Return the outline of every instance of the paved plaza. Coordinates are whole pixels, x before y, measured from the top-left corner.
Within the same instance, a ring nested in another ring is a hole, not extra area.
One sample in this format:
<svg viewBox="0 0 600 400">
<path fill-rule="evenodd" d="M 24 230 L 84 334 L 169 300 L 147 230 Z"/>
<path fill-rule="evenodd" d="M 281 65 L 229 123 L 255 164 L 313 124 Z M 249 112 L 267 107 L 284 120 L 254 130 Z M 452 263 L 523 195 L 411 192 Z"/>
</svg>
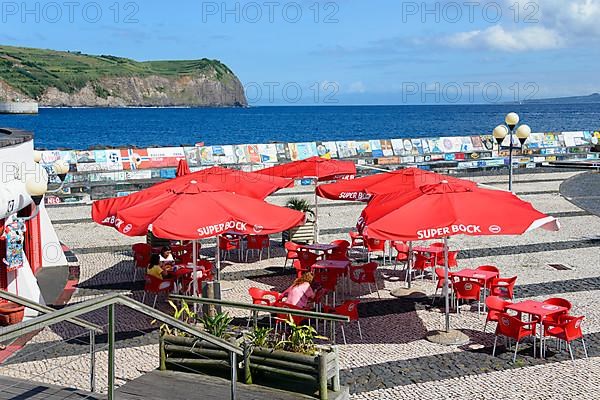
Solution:
<svg viewBox="0 0 600 400">
<path fill-rule="evenodd" d="M 426 332 L 443 327 L 442 300 L 433 305 L 431 297 L 420 299 L 395 299 L 389 291 L 404 285 L 401 274 L 388 264 L 379 269 L 379 295 L 355 287 L 353 295 L 362 299 L 359 307 L 363 336 L 362 341 L 353 323 L 346 330 L 349 345 L 340 345 L 343 384 L 348 385 L 353 399 L 597 399 L 600 382 L 600 222 L 600 198 L 586 191 L 586 185 L 598 184 L 599 179 L 570 172 L 520 173 L 515 177 L 515 191 L 541 211 L 560 218 L 560 232 L 537 230 L 518 237 L 452 237 L 450 243 L 451 249 L 460 249 L 459 266 L 471 268 L 486 264 L 498 265 L 503 277 L 518 276 L 515 296 L 519 300 L 561 296 L 573 302 L 573 315 L 585 315 L 584 330 L 591 358 L 585 360 L 579 343 L 575 344 L 575 363 L 565 354 L 549 350 L 547 359 L 533 358 L 530 344 L 525 344 L 514 364 L 510 352 L 501 348 L 497 357 L 491 357 L 494 324 L 483 333 L 485 314 L 478 315 L 476 307 L 463 306 L 461 314 L 452 314 L 451 325 L 467 334 L 471 340 L 467 346 L 447 347 L 434 344 L 424 340 Z M 80 284 L 70 302 L 75 303 L 108 293 L 121 292 L 141 301 L 143 292 L 142 273 L 133 283 L 134 269 L 130 246 L 141 239 L 124 237 L 110 228 L 99 226 L 90 220 L 90 206 L 62 206 L 48 209 L 60 239 L 77 255 L 80 268 Z M 0 375 L 28 379 L 89 390 L 89 363 L 87 334 L 79 328 L 62 323 L 41 331 L 20 351 L 0 365 Z M 116 352 L 117 383 L 122 384 L 156 368 L 158 364 L 158 337 L 155 325 L 147 318 L 131 310 L 117 308 L 118 348 Z M 222 276 L 230 289 L 223 293 L 224 299 L 245 302 L 250 300 L 247 291 L 250 286 L 283 291 L 295 277 L 290 270 L 282 271 L 284 252 L 279 241 L 273 238 L 271 258 L 248 263 L 225 261 Z M 347 232 L 354 226 L 363 205 L 358 203 L 336 202 L 320 199 L 321 242 L 348 238 Z M 99 335 L 98 340 L 97 369 L 97 388 L 101 391 L 106 389 L 107 364 L 106 337 Z M 294 188 L 283 191 L 267 200 L 282 205 L 290 196 L 314 197 L 307 189 Z M 478 182 L 505 188 L 507 179 L 503 176 L 472 177 Z M 433 294 L 436 285 L 429 279 L 417 280 L 414 287 L 429 295 Z M 104 326 L 107 322 L 105 311 L 86 316 L 91 321 Z M 208 257 L 214 256 L 214 241 L 203 241 L 203 253 Z M 242 318 L 247 314 L 236 310 L 229 310 L 232 316 Z M 558 270 L 548 264 L 565 264 L 570 269 Z M 169 311 L 163 300 L 161 309 Z"/>
</svg>

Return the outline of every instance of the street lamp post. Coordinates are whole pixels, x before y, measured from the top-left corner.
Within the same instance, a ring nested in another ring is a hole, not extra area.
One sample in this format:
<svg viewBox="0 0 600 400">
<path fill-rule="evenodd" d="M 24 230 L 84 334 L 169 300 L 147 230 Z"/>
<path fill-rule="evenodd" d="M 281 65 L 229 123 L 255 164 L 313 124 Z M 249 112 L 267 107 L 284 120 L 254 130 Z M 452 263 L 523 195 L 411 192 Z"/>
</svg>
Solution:
<svg viewBox="0 0 600 400">
<path fill-rule="evenodd" d="M 509 136 L 509 191 L 513 191 L 513 153 L 514 145 L 513 136 L 515 133 L 522 146 L 530 136 L 531 132 L 531 128 L 527 125 L 523 124 L 517 127 L 520 120 L 519 115 L 515 113 L 510 113 L 506 116 L 505 121 L 506 125 L 500 125 L 495 128 L 493 132 L 493 135 L 498 144 L 500 149 L 501 145 L 507 136 Z"/>
<path fill-rule="evenodd" d="M 52 175 L 57 177 L 60 181 L 60 185 L 57 189 L 49 190 L 50 177 L 45 169 L 39 164 L 42 159 L 41 152 L 37 151 L 34 151 L 35 173 L 19 173 L 17 177 L 25 182 L 25 189 L 31 198 L 35 207 L 31 215 L 22 219 L 26 221 L 36 218 L 39 212 L 39 207 L 43 199 L 46 194 L 55 193 L 61 191 L 65 183 L 66 176 L 69 171 L 69 164 L 62 160 L 55 162 L 51 170 Z"/>
</svg>

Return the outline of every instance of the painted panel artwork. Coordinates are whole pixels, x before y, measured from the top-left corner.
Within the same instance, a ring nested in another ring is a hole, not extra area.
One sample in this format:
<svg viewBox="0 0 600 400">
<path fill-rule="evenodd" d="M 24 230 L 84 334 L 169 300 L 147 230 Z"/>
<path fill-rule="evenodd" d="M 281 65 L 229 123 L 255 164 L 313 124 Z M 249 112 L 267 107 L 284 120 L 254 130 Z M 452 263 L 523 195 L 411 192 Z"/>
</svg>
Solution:
<svg viewBox="0 0 600 400">
<path fill-rule="evenodd" d="M 6 257 L 2 260 L 8 271 L 13 271 L 24 266 L 23 253 L 23 249 L 26 229 L 25 224 L 22 219 L 15 219 L 5 227 L 2 237 L 6 242 Z"/>
</svg>

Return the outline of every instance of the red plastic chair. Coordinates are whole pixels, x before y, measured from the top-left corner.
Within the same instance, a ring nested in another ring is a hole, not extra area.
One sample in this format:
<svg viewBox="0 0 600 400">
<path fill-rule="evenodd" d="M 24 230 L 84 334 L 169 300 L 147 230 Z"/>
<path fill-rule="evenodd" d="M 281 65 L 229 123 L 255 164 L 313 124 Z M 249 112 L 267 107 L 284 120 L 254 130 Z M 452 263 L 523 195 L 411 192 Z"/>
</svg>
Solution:
<svg viewBox="0 0 600 400">
<path fill-rule="evenodd" d="M 168 293 L 172 290 L 173 286 L 173 281 L 168 279 L 162 279 L 162 280 L 151 275 L 146 275 L 145 278 L 144 295 L 143 293 L 142 303 L 144 303 L 145 299 L 147 293 L 155 294 L 155 296 L 153 304 L 153 308 L 156 307 L 156 303 L 158 294 L 163 293 Z"/>
<path fill-rule="evenodd" d="M 336 289 L 337 287 L 339 274 L 335 271 L 320 270 L 315 273 L 313 282 L 321 286 L 322 290 L 321 296 L 325 296 L 325 304 L 327 303 L 328 297 L 331 292 L 333 299 L 332 305 L 336 305 Z"/>
<path fill-rule="evenodd" d="M 336 240 L 330 243 L 336 246 L 330 253 L 326 255 L 326 259 L 330 260 L 345 261 L 349 261 L 348 254 L 348 250 L 350 247 L 350 243 L 345 240 Z"/>
<path fill-rule="evenodd" d="M 488 322 L 498 322 L 499 315 L 505 312 L 506 308 L 511 302 L 503 299 L 497 296 L 488 296 L 485 301 L 488 310 L 484 327 L 484 332 L 486 332 Z"/>
<path fill-rule="evenodd" d="M 350 231 L 349 234 L 351 240 L 351 244 L 350 248 L 354 248 L 357 247 L 361 248 L 365 247 L 365 241 L 363 236 L 359 233 L 355 231 Z"/>
<path fill-rule="evenodd" d="M 284 270 L 287 266 L 288 259 L 289 260 L 297 260 L 298 258 L 298 254 L 299 246 L 298 244 L 291 241 L 289 241 L 284 244 L 284 247 L 286 251 L 286 258 L 284 264 Z"/>
<path fill-rule="evenodd" d="M 281 299 L 281 293 L 274 291 L 264 290 L 254 287 L 248 289 L 249 294 L 252 298 L 253 304 L 271 306 Z"/>
<path fill-rule="evenodd" d="M 510 299 L 514 299 L 514 287 L 518 276 L 516 276 L 509 278 L 497 278 L 493 279 L 491 284 L 490 291 L 490 295 L 497 296 L 504 298 Z"/>
<path fill-rule="evenodd" d="M 559 324 L 562 316 L 568 315 L 568 314 L 572 308 L 572 304 L 568 300 L 561 298 L 550 298 L 542 302 L 546 304 L 564 307 L 567 309 L 565 312 L 553 314 L 546 316 L 541 322 L 543 326 L 543 332 L 547 331 L 550 328 Z M 543 347 L 545 350 L 545 345 Z"/>
<path fill-rule="evenodd" d="M 346 240 L 341 239 L 339 240 L 335 240 L 330 243 L 332 245 L 336 245 L 334 246 L 344 248 L 346 249 L 350 248 L 351 244 L 351 243 Z"/>
<path fill-rule="evenodd" d="M 231 251 L 238 250 L 238 260 L 241 260 L 241 238 L 237 237 L 236 238 L 232 238 L 225 236 L 219 236 L 219 248 L 223 260 L 227 260 L 227 256 Z"/>
<path fill-rule="evenodd" d="M 378 268 L 378 264 L 375 262 L 371 262 L 363 265 L 351 266 L 349 272 L 351 281 L 360 284 L 367 284 L 370 292 L 372 292 L 371 283 L 375 285 L 377 292 L 378 297 L 381 298 L 377 284 L 376 275 L 376 269 Z"/>
<path fill-rule="evenodd" d="M 138 269 L 143 269 L 144 273 L 149 266 L 152 254 L 152 248 L 149 244 L 143 243 L 139 243 L 132 245 L 135 269 L 134 274 L 133 281 L 136 281 Z"/>
<path fill-rule="evenodd" d="M 448 254 L 448 267 L 450 268 L 454 268 L 458 267 L 457 257 L 459 252 L 457 251 L 449 251 Z M 437 253 L 436 262 L 437 266 L 445 266 L 444 252 L 440 252 L 442 253 Z"/>
<path fill-rule="evenodd" d="M 503 312 L 498 314 L 498 321 L 492 356 L 495 356 L 498 336 L 502 335 L 502 336 L 516 340 L 515 350 L 513 358 L 513 362 L 515 362 L 518 350 L 519 342 L 524 338 L 532 336 L 534 341 L 533 346 L 534 357 L 535 359 L 536 345 L 536 328 L 535 328 L 537 321 L 525 322 L 522 321 L 518 318 Z"/>
<path fill-rule="evenodd" d="M 361 341 L 363 338 L 359 318 L 358 308 L 359 300 L 349 300 L 336 307 L 332 307 L 326 306 L 322 309 L 325 313 L 341 315 L 346 316 L 351 320 L 349 322 L 356 321 L 358 326 L 359 334 Z M 344 329 L 344 322 L 340 326 L 345 346 L 347 344 L 346 337 Z"/>
<path fill-rule="evenodd" d="M 500 273 L 499 269 L 495 266 L 489 265 L 483 265 L 478 267 L 475 269 L 481 271 L 494 272 L 498 274 Z"/>
<path fill-rule="evenodd" d="M 484 265 L 476 268 L 476 270 L 489 272 L 493 272 L 499 275 L 500 272 L 498 268 L 494 266 L 490 265 Z M 491 279 L 486 281 L 486 288 L 490 290 L 491 290 L 492 285 L 493 283 L 493 279 Z"/>
<path fill-rule="evenodd" d="M 277 332 L 279 327 L 284 321 L 289 320 L 290 315 L 295 324 L 298 325 L 302 324 L 308 318 L 301 316 L 292 315 L 290 314 L 280 313 L 276 315 L 277 323 L 276 321 L 275 332 Z M 303 308 L 290 304 L 283 302 L 279 301 L 274 304 L 275 308 L 276 307 L 292 309 L 299 310 L 303 310 Z"/>
<path fill-rule="evenodd" d="M 408 264 L 410 252 L 409 251 L 409 246 L 403 242 L 399 241 L 397 241 L 392 243 L 393 248 L 397 251 L 397 253 L 394 264 L 394 271 L 397 267 L 398 263 L 404 263 L 406 267 L 407 263 Z"/>
<path fill-rule="evenodd" d="M 246 250 L 246 256 L 245 261 L 248 262 L 248 255 L 250 251 L 257 251 L 259 254 L 259 260 L 262 260 L 263 249 L 267 249 L 267 257 L 270 258 L 270 239 L 268 235 L 250 235 L 247 237 Z"/>
<path fill-rule="evenodd" d="M 429 268 L 435 267 L 435 255 L 429 255 L 425 253 L 417 253 L 415 257 L 415 261 L 412 267 L 413 272 L 416 271 L 420 271 L 422 280 L 424 279 L 425 271 Z M 407 277 L 408 279 L 408 274 Z"/>
<path fill-rule="evenodd" d="M 436 268 L 434 271 L 437 278 L 436 280 L 437 282 L 436 290 L 433 296 L 432 302 L 432 306 L 433 305 L 436 299 L 439 290 L 444 288 L 445 279 L 444 275 L 445 275 L 444 269 L 440 268 Z M 449 290 L 452 290 L 452 286 L 453 282 L 452 273 L 449 272 L 448 275 L 449 282 L 448 283 Z"/>
<path fill-rule="evenodd" d="M 444 256 L 443 252 L 441 253 L 435 253 L 437 257 L 435 263 L 440 266 L 444 266 Z M 444 247 L 444 243 L 442 242 L 437 242 L 430 244 L 429 247 L 436 248 L 442 248 Z M 438 263 L 438 261 L 439 263 L 441 258 L 441 264 Z"/>
<path fill-rule="evenodd" d="M 282 294 L 278 292 L 274 291 L 263 290 L 255 287 L 248 288 L 248 292 L 252 299 L 254 305 L 258 305 L 273 306 L 282 298 Z M 258 317 L 258 313 L 251 312 L 251 316 L 248 321 L 248 327 L 251 320 L 253 320 L 255 316 Z M 269 326 L 271 326 L 271 314 L 269 314 Z"/>
<path fill-rule="evenodd" d="M 296 270 L 298 279 L 303 274 L 307 272 L 311 272 L 311 267 L 317 262 L 319 257 L 315 254 L 305 250 L 301 250 L 303 251 L 298 251 L 298 259 L 293 262 L 293 265 Z"/>
<path fill-rule="evenodd" d="M 205 273 L 206 277 L 206 280 L 214 280 L 213 271 L 215 267 L 213 263 L 205 259 L 201 259 L 200 261 L 199 259 L 197 265 L 204 268 Z"/>
<path fill-rule="evenodd" d="M 481 286 L 479 283 L 470 281 L 458 281 L 453 283 L 453 292 L 455 296 L 456 300 L 456 309 L 458 313 L 460 310 L 460 300 L 470 300 L 478 302 L 478 313 L 482 312 L 481 311 Z"/>
<path fill-rule="evenodd" d="M 192 261 L 193 257 L 192 245 L 187 245 L 185 246 L 171 246 L 171 249 L 174 259 L 178 261 L 181 265 L 186 265 Z"/>
<path fill-rule="evenodd" d="M 197 282 L 198 280 L 197 287 L 200 292 L 195 294 L 201 296 L 202 282 L 207 281 L 213 281 L 214 277 L 213 273 L 214 265 L 210 261 L 202 259 L 204 260 L 198 260 L 198 266 L 203 267 L 203 271 L 201 270 L 198 271 Z M 191 275 L 182 279 L 182 285 L 185 289 L 185 293 L 189 295 L 193 295 L 193 278 Z"/>
<path fill-rule="evenodd" d="M 567 300 L 563 298 L 550 298 L 542 302 L 546 304 L 564 307 L 567 309 L 564 313 L 552 314 L 546 317 L 542 320 L 542 324 L 546 328 L 550 326 L 554 325 L 560 322 L 561 317 L 568 314 L 572 308 L 572 303 Z"/>
<path fill-rule="evenodd" d="M 365 238 L 366 245 L 368 253 L 368 262 L 371 262 L 371 254 L 377 252 L 382 252 L 383 258 L 383 263 L 385 264 L 386 255 L 385 252 L 385 243 L 387 243 L 383 240 L 376 239 L 370 238 Z"/>
<path fill-rule="evenodd" d="M 545 333 L 547 336 L 554 337 L 567 343 L 567 347 L 572 360 L 574 362 L 574 358 L 571 343 L 577 339 L 581 339 L 586 359 L 588 355 L 583 334 L 581 327 L 581 324 L 584 318 L 583 316 L 576 316 L 562 315 L 558 324 L 549 328 Z"/>
</svg>

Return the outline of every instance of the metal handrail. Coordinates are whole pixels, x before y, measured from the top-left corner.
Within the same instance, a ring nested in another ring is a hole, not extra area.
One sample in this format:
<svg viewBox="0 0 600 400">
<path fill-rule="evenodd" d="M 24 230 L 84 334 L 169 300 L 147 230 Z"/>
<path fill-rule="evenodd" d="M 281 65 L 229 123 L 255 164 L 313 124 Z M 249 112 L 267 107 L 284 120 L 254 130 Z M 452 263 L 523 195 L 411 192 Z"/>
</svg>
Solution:
<svg viewBox="0 0 600 400">
<path fill-rule="evenodd" d="M 173 294 L 169 296 L 171 299 L 185 301 L 191 303 L 196 303 L 234 308 L 260 312 L 260 311 L 272 313 L 285 314 L 290 314 L 295 316 L 299 316 L 324 320 L 340 322 L 348 322 L 350 321 L 349 317 L 341 315 L 316 312 L 312 311 L 294 309 L 290 308 L 269 306 L 235 302 L 223 300 L 203 298 L 193 296 L 177 295 Z"/>
<path fill-rule="evenodd" d="M 100 298 L 90 300 L 69 306 L 64 308 L 11 326 L 0 328 L 0 341 L 13 339 L 23 335 L 60 322 L 68 320 L 72 318 L 107 306 L 114 303 L 118 295 L 114 294 L 104 296 Z"/>
<path fill-rule="evenodd" d="M 110 294 L 104 296 L 68 306 L 60 310 L 53 311 L 27 321 L 0 329 L 0 341 L 9 340 L 54 324 L 65 321 L 71 322 L 79 316 L 108 306 L 108 400 L 113 400 L 115 396 L 114 392 L 115 370 L 114 366 L 115 360 L 115 305 L 122 305 L 152 317 L 156 320 L 172 326 L 193 336 L 200 338 L 229 352 L 232 371 L 231 390 L 231 398 L 236 399 L 236 381 L 237 355 L 243 355 L 243 349 L 231 343 L 199 330 L 168 315 L 144 304 L 119 294 Z"/>
<path fill-rule="evenodd" d="M 21 296 L 16 295 L 0 289 L 0 298 L 7 300 L 14 303 L 44 314 L 50 313 L 56 311 L 56 310 L 50 307 L 39 304 Z M 103 328 L 100 326 L 89 322 L 79 318 L 73 318 L 65 321 L 92 331 L 94 331 L 97 333 L 103 333 Z"/>
<path fill-rule="evenodd" d="M 242 349 L 226 341 L 194 328 L 170 316 L 151 307 L 119 294 L 109 294 L 99 298 L 88 300 L 83 302 L 68 306 L 62 309 L 29 320 L 21 323 L 3 328 L 0 328 L 0 341 L 9 340 L 54 324 L 97 310 L 110 305 L 119 304 L 131 308 L 192 335 L 196 336 L 228 351 L 233 352 L 239 355 L 243 355 Z"/>
</svg>

